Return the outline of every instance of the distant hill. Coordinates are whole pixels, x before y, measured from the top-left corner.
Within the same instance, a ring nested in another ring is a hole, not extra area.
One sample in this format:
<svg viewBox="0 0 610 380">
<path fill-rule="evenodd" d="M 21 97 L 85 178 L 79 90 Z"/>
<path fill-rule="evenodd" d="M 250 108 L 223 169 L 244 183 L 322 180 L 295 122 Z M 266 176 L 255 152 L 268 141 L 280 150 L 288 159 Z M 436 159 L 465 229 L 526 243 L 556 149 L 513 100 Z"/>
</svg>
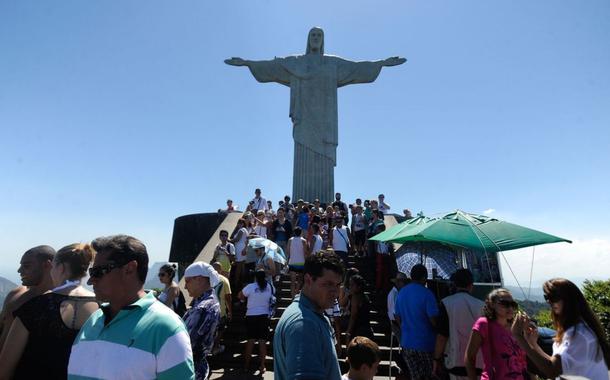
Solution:
<svg viewBox="0 0 610 380">
<path fill-rule="evenodd" d="M 0 276 L 0 309 L 7 295 L 10 291 L 11 290 L 17 287 L 18 285 L 9 280 L 5 278 Z"/>
<path fill-rule="evenodd" d="M 506 289 L 508 289 L 516 300 L 526 300 L 528 293 L 529 289 L 529 301 L 545 302 L 544 298 L 544 294 L 541 286 L 539 287 L 534 287 L 530 289 L 524 286 L 522 291 L 518 286 L 505 286 Z M 525 297 L 524 293 L 525 291 Z"/>
</svg>

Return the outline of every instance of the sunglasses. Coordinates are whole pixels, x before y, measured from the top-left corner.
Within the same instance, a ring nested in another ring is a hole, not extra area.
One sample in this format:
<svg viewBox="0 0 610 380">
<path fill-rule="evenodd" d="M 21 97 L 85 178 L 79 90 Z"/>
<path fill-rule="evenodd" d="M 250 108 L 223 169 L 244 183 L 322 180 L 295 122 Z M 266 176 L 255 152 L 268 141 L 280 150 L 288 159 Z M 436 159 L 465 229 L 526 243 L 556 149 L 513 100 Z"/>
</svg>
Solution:
<svg viewBox="0 0 610 380">
<path fill-rule="evenodd" d="M 119 268 L 127 264 L 125 263 L 121 264 L 117 263 L 110 263 L 102 265 L 96 266 L 89 268 L 88 272 L 90 277 L 93 278 L 100 278 L 111 272 L 113 270 L 117 268 Z"/>
<path fill-rule="evenodd" d="M 560 301 L 560 297 L 559 297 L 556 295 L 550 295 L 544 294 L 544 298 L 547 303 L 555 303 L 559 301 Z"/>
<path fill-rule="evenodd" d="M 500 300 L 496 302 L 498 303 L 498 304 L 506 308 L 510 308 L 517 309 L 518 307 L 518 303 L 513 300 Z"/>
</svg>

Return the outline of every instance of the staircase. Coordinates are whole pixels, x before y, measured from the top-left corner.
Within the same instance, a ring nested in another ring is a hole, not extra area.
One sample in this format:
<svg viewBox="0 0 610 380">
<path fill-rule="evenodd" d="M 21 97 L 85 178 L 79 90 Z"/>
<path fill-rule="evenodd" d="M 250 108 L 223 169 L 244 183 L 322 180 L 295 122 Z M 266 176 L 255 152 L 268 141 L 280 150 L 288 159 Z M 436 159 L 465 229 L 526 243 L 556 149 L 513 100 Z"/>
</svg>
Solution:
<svg viewBox="0 0 610 380">
<path fill-rule="evenodd" d="M 350 257 L 348 265 L 357 267 L 369 285 L 366 291 L 372 304 L 371 311 L 371 323 L 374 333 L 374 340 L 379 346 L 381 350 L 381 362 L 376 376 L 387 378 L 390 365 L 390 328 L 387 316 L 385 296 L 378 298 L 373 285 L 375 265 L 367 259 Z M 243 354 L 246 342 L 244 320 L 246 305 L 237 301 L 237 290 L 233 290 L 234 301 L 233 318 L 225 332 L 222 344 L 226 347 L 224 352 L 208 358 L 212 370 L 223 369 L 225 374 L 240 373 L 243 366 Z M 293 302 L 290 293 L 290 280 L 288 275 L 282 275 L 280 281 L 276 284 L 277 310 L 276 315 L 271 321 L 272 332 L 270 333 L 265 364 L 267 371 L 273 371 L 273 332 L 284 310 Z M 258 345 L 255 344 L 251 361 L 252 374 L 259 365 Z M 342 373 L 346 373 L 349 367 L 342 356 L 339 360 Z M 399 353 L 395 340 L 392 355 L 393 360 Z M 399 372 L 395 364 L 391 371 L 393 376 Z M 345 337 L 342 333 L 343 348 L 345 348 Z M 241 378 L 246 378 L 243 374 Z"/>
</svg>

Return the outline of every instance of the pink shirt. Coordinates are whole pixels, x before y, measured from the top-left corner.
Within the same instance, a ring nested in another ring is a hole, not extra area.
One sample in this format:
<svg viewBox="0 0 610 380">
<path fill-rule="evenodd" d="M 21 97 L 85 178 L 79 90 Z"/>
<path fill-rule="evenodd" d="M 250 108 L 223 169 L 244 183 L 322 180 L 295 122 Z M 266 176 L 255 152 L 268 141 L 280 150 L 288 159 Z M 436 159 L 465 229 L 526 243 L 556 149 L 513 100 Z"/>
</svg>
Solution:
<svg viewBox="0 0 610 380">
<path fill-rule="evenodd" d="M 526 356 L 525 352 L 521 349 L 509 330 L 503 327 L 494 321 L 489 322 L 486 317 L 480 317 L 474 324 L 472 329 L 478 332 L 482 338 L 482 344 L 481 348 L 484 362 L 484 367 L 481 380 L 494 380 L 505 379 L 520 380 L 525 379 L 523 375 L 527 368 Z"/>
</svg>

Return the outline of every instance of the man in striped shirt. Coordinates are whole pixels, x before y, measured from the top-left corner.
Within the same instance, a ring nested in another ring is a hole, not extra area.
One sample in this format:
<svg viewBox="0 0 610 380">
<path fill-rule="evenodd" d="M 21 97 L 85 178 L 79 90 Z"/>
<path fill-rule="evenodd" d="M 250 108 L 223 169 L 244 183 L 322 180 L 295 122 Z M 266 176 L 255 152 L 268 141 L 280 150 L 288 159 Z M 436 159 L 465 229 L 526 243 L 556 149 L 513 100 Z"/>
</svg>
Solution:
<svg viewBox="0 0 610 380">
<path fill-rule="evenodd" d="M 98 301 L 103 302 L 102 307 L 92 315 L 79 332 L 73 345 L 68 368 L 68 378 L 73 380 L 88 379 L 194 379 L 194 366 L 189 336 L 181 319 L 170 309 L 155 299 L 152 293 L 146 293 L 143 288 L 148 268 L 148 258 L 146 247 L 137 239 L 124 235 L 97 238 L 91 243 L 96 253 L 93 267 L 89 269 L 90 277 L 89 282 L 93 287 Z"/>
</svg>

